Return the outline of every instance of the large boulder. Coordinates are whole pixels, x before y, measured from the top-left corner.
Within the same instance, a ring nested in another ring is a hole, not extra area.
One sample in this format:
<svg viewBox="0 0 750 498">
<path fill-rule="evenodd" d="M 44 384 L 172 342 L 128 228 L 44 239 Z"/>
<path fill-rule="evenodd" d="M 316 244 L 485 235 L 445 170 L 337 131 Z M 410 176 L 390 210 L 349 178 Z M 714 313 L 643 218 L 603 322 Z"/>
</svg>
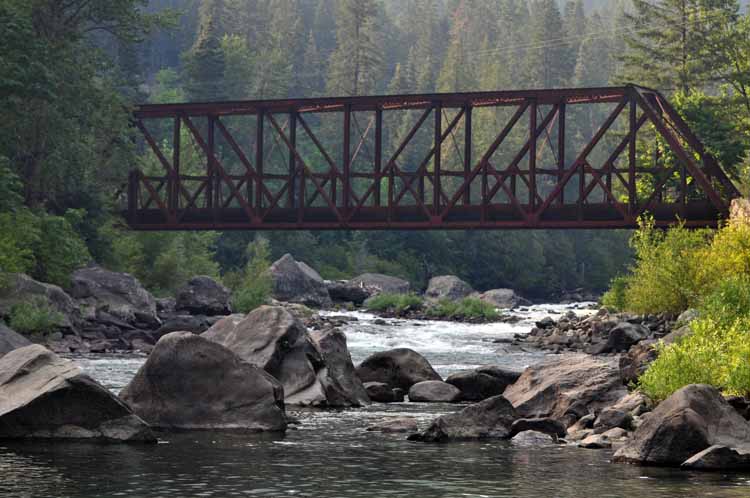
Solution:
<svg viewBox="0 0 750 498">
<path fill-rule="evenodd" d="M 281 384 L 264 370 L 245 361 L 227 348 L 189 332 L 173 332 L 161 338 L 147 360 L 120 395 L 137 413 L 153 426 L 168 430 L 210 430 L 285 431 L 287 424 Z"/>
<path fill-rule="evenodd" d="M 469 406 L 459 411 L 442 416 L 433 421 L 423 433 L 410 436 L 410 440 L 429 442 L 443 442 L 459 440 L 486 439 L 504 439 L 510 437 L 512 424 L 519 416 L 509 401 L 502 396 L 497 396 Z"/>
<path fill-rule="evenodd" d="M 750 471 L 750 451 L 739 451 L 733 448 L 718 445 L 714 445 L 703 451 L 693 456 L 681 465 L 682 469 L 690 470 L 713 471 Z"/>
<path fill-rule="evenodd" d="M 425 381 L 413 385 L 408 392 L 409 401 L 414 402 L 425 402 L 429 403 L 436 402 L 450 403 L 459 401 L 461 398 L 461 391 L 453 385 L 440 381 Z"/>
<path fill-rule="evenodd" d="M 317 346 L 323 357 L 325 364 L 324 372 L 319 373 L 319 377 L 325 390 L 327 405 L 334 407 L 361 406 L 369 404 L 370 400 L 365 389 L 354 368 L 348 348 L 345 334 L 338 328 L 310 332 L 311 338 Z"/>
<path fill-rule="evenodd" d="M 321 379 L 327 376 L 324 371 L 325 363 L 321 353 L 312 340 L 303 324 L 285 308 L 277 306 L 262 306 L 245 316 L 235 315 L 220 320 L 201 336 L 223 345 L 243 359 L 263 369 L 281 382 L 284 388 L 285 403 L 292 405 L 313 405 L 318 406 L 327 404 L 326 390 Z"/>
<path fill-rule="evenodd" d="M 500 309 L 511 309 L 520 306 L 526 306 L 531 304 L 531 302 L 519 296 L 511 289 L 493 289 L 480 294 L 479 299 L 488 303 Z"/>
<path fill-rule="evenodd" d="M 646 465 L 679 466 L 693 456 L 714 445 L 724 446 L 746 452 L 750 451 L 750 425 L 722 396 L 716 388 L 706 385 L 689 385 L 677 391 L 648 414 L 627 444 L 615 453 L 613 461 L 635 463 Z"/>
<path fill-rule="evenodd" d="M 393 388 L 400 388 L 407 391 L 415 384 L 425 381 L 442 381 L 442 379 L 425 358 L 418 353 L 408 348 L 400 348 L 382 352 L 376 353 L 367 358 L 357 367 L 356 372 L 362 382 L 382 382 Z"/>
<path fill-rule="evenodd" d="M 11 351 L 0 358 L 0 439 L 34 438 L 91 439 L 115 442 L 155 442 L 156 438 L 149 427 L 123 402 L 85 374 L 71 361 L 60 357 L 40 345 L 30 345 Z"/>
<path fill-rule="evenodd" d="M 599 412 L 602 408 L 611 405 L 628 393 L 620 380 L 619 370 L 616 359 L 596 357 L 583 354 L 573 354 L 559 357 L 527 368 L 518 380 L 504 391 L 504 395 L 513 405 L 523 418 L 553 417 L 571 423 L 588 413 Z"/>
<path fill-rule="evenodd" d="M 71 295 L 78 300 L 82 307 L 86 310 L 85 315 L 91 318 L 110 317 L 138 328 L 157 328 L 162 324 L 157 315 L 155 299 L 140 283 L 135 277 L 129 274 L 109 271 L 96 266 L 76 270 L 71 277 Z"/>
<path fill-rule="evenodd" d="M 176 311 L 186 312 L 193 315 L 203 315 L 208 316 L 227 315 L 231 313 L 231 291 L 210 277 L 206 276 L 197 276 L 190 279 L 186 285 L 178 291 L 175 306 Z"/>
<path fill-rule="evenodd" d="M 334 302 L 345 303 L 352 303 L 356 305 L 361 305 L 371 296 L 373 292 L 361 284 L 350 281 L 331 281 L 325 283 L 330 296 Z"/>
<path fill-rule="evenodd" d="M 599 344 L 593 346 L 592 353 L 595 354 L 626 352 L 634 345 L 648 338 L 650 333 L 649 329 L 640 324 L 635 324 L 627 322 L 621 322 L 610 330 L 606 340 Z"/>
<path fill-rule="evenodd" d="M 446 382 L 456 387 L 460 390 L 462 395 L 461 399 L 465 401 L 479 401 L 502 394 L 508 386 L 516 381 L 520 376 L 522 372 L 515 372 L 498 367 L 496 368 L 490 367 L 484 370 L 463 371 L 452 374 L 446 379 Z"/>
<path fill-rule="evenodd" d="M 449 276 L 440 276 L 431 278 L 428 285 L 425 295 L 428 299 L 436 301 L 447 299 L 453 301 L 462 299 L 472 295 L 475 291 L 468 283 L 455 276 L 447 275 Z"/>
<path fill-rule="evenodd" d="M 56 285 L 39 282 L 24 274 L 9 274 L 3 286 L 0 286 L 0 316 L 9 316 L 16 305 L 27 303 L 35 304 L 39 303 L 44 305 L 52 311 L 59 313 L 59 320 L 58 327 L 64 331 L 76 331 L 80 318 L 80 311 L 74 300 L 64 291 Z"/>
<path fill-rule="evenodd" d="M 14 331 L 0 322 L 0 357 L 11 351 L 32 344 L 29 340 Z"/>
<path fill-rule="evenodd" d="M 280 301 L 298 303 L 317 308 L 329 307 L 332 303 L 325 283 L 319 275 L 307 265 L 298 262 L 289 254 L 287 254 L 272 264 L 269 270 L 273 285 L 273 297 Z"/>
<path fill-rule="evenodd" d="M 403 402 L 404 398 L 403 391 L 399 389 L 393 389 L 387 384 L 379 382 L 365 382 L 363 385 L 370 400 L 377 403 L 390 403 Z"/>
<path fill-rule="evenodd" d="M 380 294 L 408 294 L 411 289 L 410 283 L 400 278 L 379 274 L 367 273 L 351 279 L 350 282 L 368 289 L 373 293 Z"/>
</svg>

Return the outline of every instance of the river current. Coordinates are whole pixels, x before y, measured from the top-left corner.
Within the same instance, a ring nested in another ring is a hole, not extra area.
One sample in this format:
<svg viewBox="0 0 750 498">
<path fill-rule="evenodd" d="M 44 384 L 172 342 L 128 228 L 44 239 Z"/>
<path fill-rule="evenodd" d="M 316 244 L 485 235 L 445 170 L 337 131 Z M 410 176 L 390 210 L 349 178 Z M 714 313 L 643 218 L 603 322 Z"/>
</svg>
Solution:
<svg viewBox="0 0 750 498">
<path fill-rule="evenodd" d="M 422 429 L 436 416 L 460 408 L 454 405 L 403 403 L 339 411 L 289 410 L 301 422 L 283 435 L 262 435 L 207 433 L 162 434 L 158 445 L 109 445 L 85 443 L 0 442 L 0 497 L 56 498 L 163 497 L 312 497 L 331 498 L 544 497 L 750 497 L 750 475 L 698 473 L 610 464 L 611 452 L 563 446 L 525 446 L 511 442 L 480 442 L 437 445 L 407 442 L 404 436 L 366 432 L 365 427 L 390 416 L 406 415 L 416 417 Z M 448 322 L 378 321 L 367 313 L 344 313 L 355 320 L 344 327 L 355 365 L 372 353 L 396 347 L 411 347 L 424 355 L 441 375 L 482 365 L 494 364 L 521 368 L 545 358 L 543 354 L 515 350 L 502 343 L 517 333 L 528 333 L 535 320 L 573 310 L 577 313 L 591 313 L 582 306 L 541 305 L 517 312 L 522 320 L 514 324 L 467 325 Z M 146 358 L 134 355 L 95 355 L 74 357 L 91 376 L 116 393 L 126 385 Z"/>
</svg>

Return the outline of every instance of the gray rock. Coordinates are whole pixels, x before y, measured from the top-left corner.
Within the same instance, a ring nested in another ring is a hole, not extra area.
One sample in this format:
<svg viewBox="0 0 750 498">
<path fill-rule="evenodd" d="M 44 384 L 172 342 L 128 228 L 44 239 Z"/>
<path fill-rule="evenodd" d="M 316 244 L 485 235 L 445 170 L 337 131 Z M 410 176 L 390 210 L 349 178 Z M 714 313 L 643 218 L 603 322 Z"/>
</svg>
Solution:
<svg viewBox="0 0 750 498">
<path fill-rule="evenodd" d="M 615 453 L 613 461 L 636 463 L 647 465 L 679 466 L 694 455 L 714 445 L 718 445 L 750 452 L 750 425 L 722 396 L 716 388 L 706 385 L 689 385 L 679 390 L 656 407 L 653 412 L 649 413 L 627 444 Z"/>
<path fill-rule="evenodd" d="M 201 336 L 205 338 L 221 344 L 251 364 L 260 367 L 277 379 L 284 387 L 285 403 L 289 405 L 307 405 L 318 406 L 325 405 L 327 401 L 325 389 L 320 377 L 326 375 L 322 371 L 325 365 L 322 355 L 312 340 L 303 324 L 284 307 L 261 306 L 243 318 L 239 315 L 233 315 L 219 321 Z"/>
<path fill-rule="evenodd" d="M 425 381 L 413 385 L 408 392 L 409 401 L 414 402 L 441 402 L 450 403 L 459 401 L 461 397 L 461 391 L 453 385 L 440 381 Z"/>
<path fill-rule="evenodd" d="M 193 315 L 203 315 L 208 316 L 227 315 L 231 313 L 231 293 L 229 289 L 220 284 L 210 277 L 206 276 L 197 276 L 190 279 L 186 285 L 178 291 L 175 306 L 176 311 L 181 311 Z"/>
<path fill-rule="evenodd" d="M 362 382 L 382 382 L 393 388 L 408 390 L 416 383 L 433 380 L 442 381 L 440 376 L 423 356 L 413 350 L 405 348 L 400 348 L 374 354 L 367 358 L 357 367 L 356 372 Z"/>
<path fill-rule="evenodd" d="M 431 278 L 425 293 L 426 298 L 436 301 L 445 299 L 453 301 L 462 299 L 472 295 L 475 291 L 468 283 L 455 276 L 447 275 L 449 276 L 440 276 Z"/>
<path fill-rule="evenodd" d="M 14 331 L 0 322 L 0 357 L 11 351 L 32 344 L 29 340 Z"/>
<path fill-rule="evenodd" d="M 393 294 L 406 294 L 410 292 L 411 286 L 408 281 L 395 277 L 379 274 L 367 273 L 351 279 L 350 282 L 364 287 L 370 290 L 374 293 Z"/>
<path fill-rule="evenodd" d="M 71 277 L 71 295 L 78 300 L 82 307 L 89 310 L 87 316 L 96 316 L 98 312 L 103 311 L 130 325 L 136 325 L 154 329 L 160 326 L 161 322 L 157 315 L 155 299 L 140 283 L 136 278 L 129 274 L 113 272 L 95 266 L 76 270 Z"/>
<path fill-rule="evenodd" d="M 365 382 L 363 385 L 370 400 L 379 403 L 388 403 L 401 402 L 404 400 L 403 393 L 399 394 L 387 384 L 379 382 Z"/>
<path fill-rule="evenodd" d="M 93 439 L 114 442 L 155 442 L 156 438 L 146 423 L 133 413 L 130 408 L 107 390 L 82 372 L 72 361 L 63 359 L 40 345 L 29 345 L 12 351 L 0 358 L 0 439 L 36 438 L 49 439 Z"/>
<path fill-rule="evenodd" d="M 76 331 L 81 318 L 80 311 L 77 305 L 71 297 L 59 287 L 55 285 L 39 282 L 24 274 L 8 274 L 5 285 L 0 288 L 0 316 L 9 316 L 14 306 L 24 303 L 43 303 L 52 310 L 61 314 L 58 329 L 72 332 Z"/>
<path fill-rule="evenodd" d="M 179 331 L 185 331 L 200 334 L 208 330 L 210 327 L 209 323 L 205 316 L 181 315 L 176 315 L 163 319 L 162 325 L 152 334 L 156 340 L 169 333 Z"/>
<path fill-rule="evenodd" d="M 327 405 L 333 407 L 365 406 L 371 402 L 361 381 L 357 375 L 347 345 L 346 335 L 338 329 L 330 329 L 319 331 L 314 331 L 309 334 L 323 356 L 325 364 L 325 371 L 318 374 L 325 391 Z"/>
<path fill-rule="evenodd" d="M 367 288 L 360 284 L 349 281 L 334 281 L 325 283 L 331 298 L 334 302 L 352 303 L 359 306 L 363 304 L 365 300 L 369 298 L 372 294 Z"/>
<path fill-rule="evenodd" d="M 493 289 L 480 294 L 479 299 L 493 305 L 497 308 L 502 309 L 511 309 L 520 306 L 526 306 L 531 304 L 529 301 L 519 296 L 511 289 Z"/>
<path fill-rule="evenodd" d="M 265 371 L 243 360 L 227 348 L 189 332 L 174 332 L 161 338 L 143 366 L 121 394 L 122 399 L 131 405 L 134 411 L 153 426 L 168 430 L 213 430 L 284 431 L 287 424 L 281 384 Z"/>
<path fill-rule="evenodd" d="M 612 441 L 606 435 L 600 434 L 592 434 L 582 440 L 578 444 L 579 447 L 587 449 L 608 449 L 612 447 Z"/>
<path fill-rule="evenodd" d="M 504 439 L 509 437 L 512 424 L 519 416 L 509 401 L 502 396 L 497 396 L 469 406 L 459 411 L 442 416 L 433 421 L 429 427 L 422 433 L 410 436 L 409 440 L 428 442 L 443 442 L 459 440 L 498 439 Z"/>
<path fill-rule="evenodd" d="M 599 354 L 628 351 L 632 346 L 649 337 L 649 330 L 642 325 L 623 322 L 610 329 L 606 342 L 593 347 L 592 354 Z"/>
<path fill-rule="evenodd" d="M 387 433 L 413 433 L 417 431 L 418 427 L 416 419 L 409 417 L 395 417 L 391 418 L 385 419 L 367 428 L 367 431 Z"/>
<path fill-rule="evenodd" d="M 750 471 L 750 452 L 746 451 L 739 451 L 736 449 L 718 445 L 714 445 L 691 457 L 682 464 L 681 468 L 688 470 L 717 471 Z"/>
<path fill-rule="evenodd" d="M 503 393 L 507 386 L 515 382 L 520 375 L 520 372 L 515 372 L 505 371 L 501 370 L 494 371 L 495 375 L 487 371 L 476 370 L 472 371 L 457 372 L 449 376 L 446 380 L 447 383 L 456 387 L 460 390 L 462 395 L 461 399 L 467 401 L 480 401 Z"/>
<path fill-rule="evenodd" d="M 531 430 L 527 430 L 514 435 L 511 439 L 511 443 L 516 446 L 530 447 L 545 446 L 557 444 L 557 439 L 547 434 Z"/>
<path fill-rule="evenodd" d="M 517 370 L 505 367 L 494 365 L 487 365 L 477 368 L 475 371 L 479 373 L 490 375 L 499 379 L 509 385 L 514 383 L 519 379 L 523 372 L 523 370 Z"/>
<path fill-rule="evenodd" d="M 306 265 L 298 263 L 290 254 L 286 254 L 271 265 L 269 271 L 273 284 L 273 297 L 280 301 L 302 304 L 317 308 L 331 307 L 332 302 L 325 284 L 318 274 Z"/>
<path fill-rule="evenodd" d="M 549 417 L 561 420 L 572 417 L 571 423 L 582 416 L 594 411 L 598 411 L 614 403 L 628 393 L 621 383 L 618 368 L 615 359 L 608 359 L 581 354 L 570 354 L 528 367 L 517 381 L 507 388 L 504 395 L 513 405 L 523 418 L 538 418 Z"/>
<path fill-rule="evenodd" d="M 556 440 L 558 438 L 564 438 L 567 433 L 565 426 L 560 421 L 549 418 L 540 418 L 538 419 L 521 419 L 515 420 L 511 426 L 509 437 L 513 437 L 517 434 L 527 431 L 532 431 L 548 435 Z"/>
<path fill-rule="evenodd" d="M 633 416 L 628 412 L 611 407 L 609 407 L 602 410 L 595 422 L 593 427 L 596 434 L 604 433 L 611 429 L 620 428 L 627 430 L 632 430 L 634 427 L 634 423 Z"/>
<path fill-rule="evenodd" d="M 657 355 L 655 347 L 659 341 L 655 340 L 644 340 L 632 346 L 628 352 L 620 357 L 620 365 L 621 377 L 624 384 L 629 384 L 636 381 L 648 368 L 652 362 L 656 359 Z M 691 332 L 690 325 L 685 325 L 671 332 L 662 338 L 660 341 L 667 345 L 674 343 Z"/>
</svg>

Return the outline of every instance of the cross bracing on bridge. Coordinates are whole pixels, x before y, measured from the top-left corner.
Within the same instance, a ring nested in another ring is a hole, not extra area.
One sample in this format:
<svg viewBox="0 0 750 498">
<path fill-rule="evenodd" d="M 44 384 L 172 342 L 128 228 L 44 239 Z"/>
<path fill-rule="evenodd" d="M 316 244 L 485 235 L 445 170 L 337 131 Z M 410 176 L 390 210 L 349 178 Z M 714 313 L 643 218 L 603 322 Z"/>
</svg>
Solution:
<svg viewBox="0 0 750 498">
<path fill-rule="evenodd" d="M 633 228 L 642 214 L 650 213 L 660 227 L 683 221 L 688 226 L 714 226 L 728 214 L 730 202 L 739 194 L 727 175 L 666 99 L 656 91 L 631 85 L 620 87 L 443 94 L 145 105 L 134 110 L 134 124 L 140 132 L 141 147 L 151 155 L 129 175 L 127 221 L 135 230 L 380 229 L 565 228 Z"/>
</svg>

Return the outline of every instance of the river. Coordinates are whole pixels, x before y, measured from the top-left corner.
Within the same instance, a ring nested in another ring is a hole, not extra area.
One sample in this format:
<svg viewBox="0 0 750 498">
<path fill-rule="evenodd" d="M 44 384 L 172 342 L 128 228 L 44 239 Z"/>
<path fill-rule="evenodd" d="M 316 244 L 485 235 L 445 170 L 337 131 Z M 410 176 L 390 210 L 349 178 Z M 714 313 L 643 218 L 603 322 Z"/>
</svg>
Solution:
<svg viewBox="0 0 750 498">
<path fill-rule="evenodd" d="M 451 405 L 404 403 L 338 411 L 289 410 L 301 423 L 283 435 L 261 435 L 206 433 L 162 434 L 159 445 L 106 445 L 83 443 L 0 442 L 0 497 L 56 498 L 163 497 L 303 497 L 348 498 L 408 497 L 412 498 L 483 497 L 746 497 L 750 496 L 750 475 L 692 473 L 674 470 L 610 464 L 611 452 L 563 446 L 526 447 L 510 442 L 481 442 L 438 445 L 407 442 L 405 436 L 365 432 L 366 426 L 387 416 L 408 415 L 417 418 L 421 428 L 438 415 L 459 408 Z M 522 367 L 543 359 L 543 354 L 508 350 L 500 342 L 518 333 L 528 333 L 534 321 L 548 315 L 555 316 L 574 308 L 576 313 L 591 313 L 583 306 L 541 305 L 517 312 L 522 321 L 512 324 L 467 325 L 448 322 L 418 322 L 387 319 L 385 326 L 369 313 L 344 313 L 355 320 L 344 327 L 355 364 L 374 352 L 396 347 L 410 347 L 423 354 L 443 377 L 454 371 L 489 364 Z M 89 374 L 116 393 L 128 383 L 146 357 L 134 355 L 90 355 L 75 358 Z"/>
</svg>

